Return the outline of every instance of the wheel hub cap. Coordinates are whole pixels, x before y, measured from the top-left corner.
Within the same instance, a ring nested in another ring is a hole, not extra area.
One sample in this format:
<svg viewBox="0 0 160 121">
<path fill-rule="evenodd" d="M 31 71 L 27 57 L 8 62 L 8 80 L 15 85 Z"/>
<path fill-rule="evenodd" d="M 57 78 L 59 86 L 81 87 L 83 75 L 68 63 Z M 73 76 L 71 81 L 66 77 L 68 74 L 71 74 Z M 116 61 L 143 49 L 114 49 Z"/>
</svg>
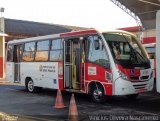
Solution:
<svg viewBox="0 0 160 121">
<path fill-rule="evenodd" d="M 34 88 L 34 85 L 32 81 L 29 81 L 28 86 L 28 90 L 32 92 Z"/>
<path fill-rule="evenodd" d="M 100 98 L 101 100 L 102 95 L 102 91 L 100 90 L 96 90 L 95 89 L 94 94 L 95 99 L 99 100 Z"/>
</svg>

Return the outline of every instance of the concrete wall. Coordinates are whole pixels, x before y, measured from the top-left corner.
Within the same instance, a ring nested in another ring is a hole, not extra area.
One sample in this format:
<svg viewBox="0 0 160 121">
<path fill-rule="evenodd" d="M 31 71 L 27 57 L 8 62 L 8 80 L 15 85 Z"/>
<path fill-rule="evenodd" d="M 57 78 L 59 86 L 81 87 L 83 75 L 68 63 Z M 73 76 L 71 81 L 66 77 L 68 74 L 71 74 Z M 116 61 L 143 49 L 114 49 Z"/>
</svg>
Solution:
<svg viewBox="0 0 160 121">
<path fill-rule="evenodd" d="M 160 9 L 158 12 L 157 10 L 156 21 L 156 88 L 159 93 L 160 93 L 160 40 L 159 42 L 160 38 Z"/>
</svg>

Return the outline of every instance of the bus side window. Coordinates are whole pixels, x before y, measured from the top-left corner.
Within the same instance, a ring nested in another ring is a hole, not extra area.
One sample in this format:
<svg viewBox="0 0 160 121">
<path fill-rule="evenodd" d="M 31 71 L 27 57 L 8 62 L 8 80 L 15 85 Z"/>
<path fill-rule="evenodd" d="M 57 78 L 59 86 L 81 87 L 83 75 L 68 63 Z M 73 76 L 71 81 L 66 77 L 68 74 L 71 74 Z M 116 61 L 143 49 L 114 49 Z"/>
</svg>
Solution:
<svg viewBox="0 0 160 121">
<path fill-rule="evenodd" d="M 50 54 L 49 59 L 50 57 L 50 61 L 62 61 L 63 59 L 63 40 L 61 39 L 55 39 L 51 41 L 51 45 Z"/>
<path fill-rule="evenodd" d="M 35 61 L 48 61 L 48 57 L 49 47 L 49 40 L 44 40 L 42 41 L 38 41 L 37 44 L 37 49 L 35 55 Z"/>
<path fill-rule="evenodd" d="M 7 61 L 9 62 L 13 62 L 13 46 L 12 45 L 8 45 L 7 52 Z"/>
<path fill-rule="evenodd" d="M 24 50 L 22 57 L 22 61 L 34 61 L 35 49 L 35 42 L 28 42 L 30 43 L 25 43 Z"/>
</svg>

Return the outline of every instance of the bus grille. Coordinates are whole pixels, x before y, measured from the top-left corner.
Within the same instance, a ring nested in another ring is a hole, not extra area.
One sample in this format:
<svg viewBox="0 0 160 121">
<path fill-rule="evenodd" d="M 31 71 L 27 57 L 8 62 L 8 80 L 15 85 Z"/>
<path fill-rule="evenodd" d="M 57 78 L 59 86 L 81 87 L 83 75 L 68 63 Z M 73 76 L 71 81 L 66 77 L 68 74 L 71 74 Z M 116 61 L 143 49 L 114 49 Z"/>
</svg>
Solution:
<svg viewBox="0 0 160 121">
<path fill-rule="evenodd" d="M 138 81 L 143 82 L 149 81 L 149 76 L 143 76 L 139 77 L 140 76 L 136 77 L 130 77 L 132 83 L 133 82 L 140 82 Z"/>
<path fill-rule="evenodd" d="M 150 79 L 149 78 L 149 76 L 143 76 L 139 78 L 142 80 Z"/>
<path fill-rule="evenodd" d="M 136 90 L 143 89 L 145 89 L 147 84 L 135 84 L 137 85 L 133 85 Z"/>
<path fill-rule="evenodd" d="M 139 77 L 130 77 L 131 80 L 139 80 Z"/>
</svg>

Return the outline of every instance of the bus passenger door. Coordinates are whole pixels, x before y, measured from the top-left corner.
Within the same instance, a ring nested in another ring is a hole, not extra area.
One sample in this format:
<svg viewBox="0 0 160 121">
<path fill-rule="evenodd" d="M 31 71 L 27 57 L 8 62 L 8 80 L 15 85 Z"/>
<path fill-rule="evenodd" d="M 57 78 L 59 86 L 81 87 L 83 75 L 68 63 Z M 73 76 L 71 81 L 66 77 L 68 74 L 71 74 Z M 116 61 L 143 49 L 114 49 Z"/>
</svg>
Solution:
<svg viewBox="0 0 160 121">
<path fill-rule="evenodd" d="M 72 44 L 71 40 L 65 40 L 64 43 L 64 88 L 67 89 L 71 88 L 72 86 L 71 82 L 72 80 L 72 70 L 71 72 L 72 67 L 71 54 L 72 50 L 70 49 L 72 49 L 71 45 L 72 47 L 71 43 Z"/>
<path fill-rule="evenodd" d="M 72 38 L 74 39 L 66 40 L 64 42 L 64 88 L 72 89 L 77 90 L 82 90 L 84 86 L 84 65 L 82 63 L 82 40 L 79 39 L 81 38 Z"/>
<path fill-rule="evenodd" d="M 11 82 L 13 83 L 14 81 L 14 68 L 13 55 L 14 46 L 12 45 L 8 45 L 7 48 L 7 52 L 6 65 L 6 79 Z"/>
<path fill-rule="evenodd" d="M 13 58 L 14 66 L 14 82 L 16 83 L 20 83 L 20 64 L 21 58 L 23 47 L 22 43 L 21 45 L 14 45 L 14 51 L 13 56 L 14 54 Z"/>
</svg>

